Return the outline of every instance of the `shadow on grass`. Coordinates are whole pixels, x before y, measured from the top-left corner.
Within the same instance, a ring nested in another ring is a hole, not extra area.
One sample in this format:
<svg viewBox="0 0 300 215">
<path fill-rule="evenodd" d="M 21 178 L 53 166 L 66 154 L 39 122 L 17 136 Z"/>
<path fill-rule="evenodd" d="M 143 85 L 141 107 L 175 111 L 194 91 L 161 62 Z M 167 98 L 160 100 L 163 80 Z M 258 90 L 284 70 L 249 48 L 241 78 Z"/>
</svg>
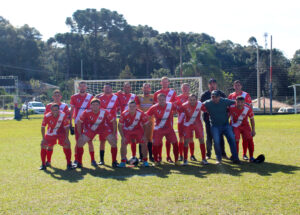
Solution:
<svg viewBox="0 0 300 215">
<path fill-rule="evenodd" d="M 209 174 L 220 174 L 236 176 L 242 176 L 243 173 L 252 173 L 257 174 L 261 176 L 270 176 L 274 173 L 281 172 L 287 174 L 294 174 L 295 171 L 299 171 L 300 167 L 296 166 L 272 163 L 266 162 L 261 164 L 257 164 L 245 162 L 239 165 L 234 165 L 228 161 L 223 162 L 221 165 L 216 165 L 212 163 L 214 161 L 211 161 L 211 164 L 205 166 L 199 165 L 199 162 L 191 162 L 189 166 L 176 166 L 168 163 L 164 163 L 160 166 L 144 168 L 146 167 L 120 168 L 112 168 L 108 166 L 93 168 L 85 168 L 73 170 L 69 171 L 52 167 L 51 171 L 47 170 L 46 173 L 50 175 L 54 178 L 58 180 L 65 180 L 74 183 L 78 182 L 80 180 L 84 179 L 84 176 L 88 174 L 97 177 L 105 179 L 114 179 L 120 181 L 125 181 L 132 177 L 146 177 L 153 176 L 163 178 L 167 178 L 171 175 L 177 174 L 184 175 L 189 175 L 194 176 L 200 178 L 204 178 L 209 176 Z"/>
</svg>

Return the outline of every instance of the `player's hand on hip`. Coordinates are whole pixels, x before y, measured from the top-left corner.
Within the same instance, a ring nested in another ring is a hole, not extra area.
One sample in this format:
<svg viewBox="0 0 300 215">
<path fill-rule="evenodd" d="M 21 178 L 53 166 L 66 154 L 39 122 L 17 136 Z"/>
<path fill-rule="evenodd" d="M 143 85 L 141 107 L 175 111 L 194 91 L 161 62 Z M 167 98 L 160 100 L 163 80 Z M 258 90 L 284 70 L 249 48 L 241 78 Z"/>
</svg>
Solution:
<svg viewBox="0 0 300 215">
<path fill-rule="evenodd" d="M 252 137 L 254 137 L 256 134 L 255 130 L 251 130 L 253 131 L 250 133 L 252 133 Z"/>
</svg>

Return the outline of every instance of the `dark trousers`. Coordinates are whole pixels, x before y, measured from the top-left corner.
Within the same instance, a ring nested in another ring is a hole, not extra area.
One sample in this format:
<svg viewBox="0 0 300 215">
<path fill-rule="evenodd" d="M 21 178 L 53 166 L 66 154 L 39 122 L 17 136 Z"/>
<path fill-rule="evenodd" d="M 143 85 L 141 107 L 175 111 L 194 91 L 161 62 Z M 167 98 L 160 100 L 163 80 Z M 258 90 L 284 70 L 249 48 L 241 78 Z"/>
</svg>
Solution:
<svg viewBox="0 0 300 215">
<path fill-rule="evenodd" d="M 211 131 L 211 127 L 210 122 L 205 122 L 206 132 L 206 155 L 210 157 L 211 155 L 212 148 L 213 142 L 213 137 Z M 225 149 L 224 138 L 222 133 L 220 136 L 220 144 L 222 156 L 225 156 L 226 154 Z"/>
</svg>

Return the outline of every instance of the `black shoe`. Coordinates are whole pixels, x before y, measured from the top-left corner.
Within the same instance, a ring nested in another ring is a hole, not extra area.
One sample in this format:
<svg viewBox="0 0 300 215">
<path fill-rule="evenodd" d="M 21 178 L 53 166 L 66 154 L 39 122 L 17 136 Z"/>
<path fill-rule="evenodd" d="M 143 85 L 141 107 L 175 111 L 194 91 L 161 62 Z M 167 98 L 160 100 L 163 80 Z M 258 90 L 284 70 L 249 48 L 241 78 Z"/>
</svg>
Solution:
<svg viewBox="0 0 300 215">
<path fill-rule="evenodd" d="M 193 161 L 197 161 L 197 160 L 194 155 L 190 157 L 190 160 Z"/>
<path fill-rule="evenodd" d="M 94 159 L 91 163 L 92 166 L 97 167 L 98 165 Z"/>
<path fill-rule="evenodd" d="M 72 165 L 74 166 L 72 167 L 77 166 L 78 162 L 78 161 L 75 160 Z"/>
<path fill-rule="evenodd" d="M 78 162 L 76 165 L 73 165 L 73 168 L 82 168 L 82 164 Z"/>
<path fill-rule="evenodd" d="M 74 168 L 72 164 L 70 163 L 71 164 L 67 164 L 67 170 L 73 170 Z"/>
<path fill-rule="evenodd" d="M 206 155 L 206 160 L 207 160 L 211 159 L 211 155 Z"/>
<path fill-rule="evenodd" d="M 179 161 L 183 161 L 183 156 L 179 156 L 178 162 Z"/>
<path fill-rule="evenodd" d="M 46 162 L 46 167 L 51 167 L 51 162 L 46 161 L 48 162 Z"/>
<path fill-rule="evenodd" d="M 105 162 L 103 161 L 101 161 L 97 164 L 100 165 L 105 165 Z"/>
<path fill-rule="evenodd" d="M 229 159 L 229 160 L 233 161 L 233 157 L 232 155 Z"/>
<path fill-rule="evenodd" d="M 235 160 L 231 162 L 235 163 L 233 164 L 241 164 L 240 160 Z"/>
<path fill-rule="evenodd" d="M 40 170 L 46 170 L 47 169 L 46 165 L 41 165 L 39 169 Z"/>
<path fill-rule="evenodd" d="M 226 154 L 222 154 L 222 158 L 228 160 L 229 159 Z"/>
<path fill-rule="evenodd" d="M 243 160 L 248 160 L 250 159 L 246 156 L 248 155 L 243 155 Z"/>
<path fill-rule="evenodd" d="M 152 157 L 151 157 L 148 159 L 152 162 L 154 162 L 154 158 Z"/>
<path fill-rule="evenodd" d="M 119 164 L 117 161 L 113 161 L 115 162 L 112 162 L 112 166 L 113 168 L 117 168 Z"/>
<path fill-rule="evenodd" d="M 139 162 L 142 162 L 143 160 L 141 156 L 139 159 Z"/>
<path fill-rule="evenodd" d="M 167 159 L 166 159 L 168 163 L 174 163 L 171 158 L 172 157 L 167 157 Z"/>
</svg>

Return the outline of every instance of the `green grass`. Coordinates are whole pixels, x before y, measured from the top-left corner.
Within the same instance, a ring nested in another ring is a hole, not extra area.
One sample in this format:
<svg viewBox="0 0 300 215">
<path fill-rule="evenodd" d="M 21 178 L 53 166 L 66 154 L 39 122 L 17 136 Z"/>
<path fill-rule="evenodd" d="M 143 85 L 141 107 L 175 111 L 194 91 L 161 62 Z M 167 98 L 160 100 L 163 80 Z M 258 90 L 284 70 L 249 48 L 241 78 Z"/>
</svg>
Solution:
<svg viewBox="0 0 300 215">
<path fill-rule="evenodd" d="M 85 148 L 84 161 L 85 169 L 66 172 L 64 155 L 60 146 L 55 147 L 52 162 L 53 168 L 46 171 L 39 171 L 40 161 L 40 129 L 41 119 L 35 119 L 18 121 L 0 121 L 0 214 L 160 214 L 299 214 L 300 208 L 300 116 L 289 115 L 287 116 L 256 116 L 257 132 L 255 139 L 255 155 L 263 153 L 266 155 L 266 162 L 262 164 L 251 164 L 244 162 L 240 165 L 236 165 L 226 162 L 219 166 L 214 164 L 215 160 L 210 160 L 211 165 L 201 166 L 195 162 L 186 167 L 182 166 L 177 167 L 165 163 L 162 167 L 141 168 L 113 169 L 109 166 L 96 168 L 91 168 L 87 146 Z M 110 151 L 107 144 L 106 161 L 110 165 Z M 99 142 L 95 140 L 96 157 L 98 161 Z M 196 147 L 196 156 L 200 157 L 199 147 Z M 71 140 L 73 147 L 74 143 L 73 136 Z"/>
</svg>

